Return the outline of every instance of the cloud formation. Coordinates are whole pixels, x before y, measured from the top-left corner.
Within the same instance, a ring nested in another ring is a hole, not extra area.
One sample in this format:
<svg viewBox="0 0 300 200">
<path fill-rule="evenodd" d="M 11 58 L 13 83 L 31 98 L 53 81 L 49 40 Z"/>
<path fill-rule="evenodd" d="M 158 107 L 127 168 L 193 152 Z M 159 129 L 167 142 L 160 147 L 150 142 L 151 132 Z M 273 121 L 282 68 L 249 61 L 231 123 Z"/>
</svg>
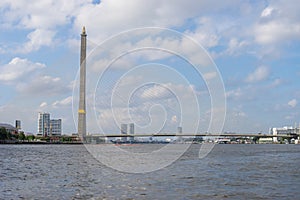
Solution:
<svg viewBox="0 0 300 200">
<path fill-rule="evenodd" d="M 296 99 L 293 99 L 289 101 L 288 104 L 289 106 L 293 108 L 297 106 L 298 102 Z"/>
<path fill-rule="evenodd" d="M 2 95 L 0 101 L 1 105 L 11 100 L 11 105 L 1 107 L 5 112 L 18 113 L 24 117 L 29 110 L 17 108 L 14 110 L 12 105 L 17 104 L 19 98 L 22 94 L 22 103 L 32 110 L 46 109 L 51 112 L 70 106 L 70 97 L 72 89 L 69 85 L 77 68 L 80 31 L 83 25 L 87 27 L 89 51 L 108 38 L 123 31 L 142 27 L 155 26 L 173 29 L 187 35 L 205 48 L 215 60 L 226 83 L 229 114 L 235 120 L 240 119 L 231 123 L 233 128 L 243 126 L 252 128 L 263 127 L 267 131 L 269 124 L 283 123 L 281 120 L 292 120 L 300 117 L 297 113 L 291 118 L 286 119 L 283 113 L 287 107 L 294 108 L 298 105 L 299 92 L 296 91 L 299 86 L 299 65 L 300 5 L 297 0 L 259 1 L 245 1 L 231 0 L 222 2 L 215 0 L 211 1 L 179 0 L 170 1 L 164 0 L 143 1 L 137 0 L 104 0 L 99 3 L 84 0 L 72 1 L 63 0 L 33 1 L 20 0 L 16 1 L 2 0 L 0 4 L 0 26 L 3 33 L 0 39 L 0 79 Z M 136 40 L 128 40 L 120 45 L 110 49 L 111 54 L 104 59 L 99 58 L 93 62 L 93 72 L 100 72 L 117 55 L 126 48 L 158 45 L 165 48 L 180 49 L 190 56 L 200 64 L 206 62 L 196 54 L 197 50 L 183 40 L 179 42 L 171 38 L 158 38 L 148 37 L 141 41 L 137 40 L 138 35 L 134 35 Z M 143 51 L 115 63 L 113 72 L 118 73 L 128 69 L 137 64 L 136 59 L 146 59 L 157 62 L 172 58 L 171 54 L 152 51 Z M 161 88 L 151 87 L 139 93 L 144 99 L 169 101 L 169 108 L 173 106 L 169 93 Z M 178 92 L 188 101 L 190 92 L 188 85 L 172 84 L 167 87 Z M 62 55 L 67 51 L 75 52 L 72 58 L 63 58 L 61 63 L 54 63 L 53 59 Z M 109 103 L 109 95 L 99 99 L 106 107 L 102 109 L 102 116 L 113 117 L 105 110 Z M 202 75 L 206 81 L 213 81 L 216 74 L 208 71 Z M 125 81 L 121 84 L 133 85 L 138 79 L 145 78 L 137 76 Z M 261 126 L 253 126 L 246 123 L 242 118 L 253 116 L 253 124 L 262 124 Z M 193 72 L 186 69 L 181 72 L 187 77 L 193 77 Z M 143 111 L 147 110 L 149 105 L 135 104 Z M 35 129 L 36 123 L 35 119 L 26 121 Z M 201 84 L 194 80 L 195 88 L 204 88 Z M 253 113 L 263 111 L 261 120 Z M 204 92 L 200 95 L 196 90 L 197 95 L 205 97 L 210 95 Z M 148 118 L 144 115 L 140 115 L 136 113 L 132 116 Z M 179 65 L 176 60 L 171 64 Z M 260 66 L 253 69 L 257 62 Z M 235 105 L 244 105 L 236 109 Z M 274 114 L 275 105 L 279 105 Z M 125 111 L 120 107 L 119 112 Z M 291 121 L 284 121 L 287 125 Z M 265 119 L 270 120 L 263 124 Z"/>
<path fill-rule="evenodd" d="M 251 83 L 259 82 L 264 80 L 268 78 L 270 74 L 270 71 L 268 67 L 264 66 L 261 66 L 257 68 L 256 67 L 255 71 L 249 74 L 246 79 L 246 82 Z"/>
<path fill-rule="evenodd" d="M 20 58 L 18 57 L 14 57 L 9 63 L 5 65 L 0 68 L 1 72 L 0 77 L 0 81 L 6 83 L 14 81 L 22 81 L 23 78 L 29 78 L 25 76 L 32 74 L 35 71 L 46 67 L 45 64 L 39 63 L 34 63 L 25 58 L 25 59 Z"/>
</svg>

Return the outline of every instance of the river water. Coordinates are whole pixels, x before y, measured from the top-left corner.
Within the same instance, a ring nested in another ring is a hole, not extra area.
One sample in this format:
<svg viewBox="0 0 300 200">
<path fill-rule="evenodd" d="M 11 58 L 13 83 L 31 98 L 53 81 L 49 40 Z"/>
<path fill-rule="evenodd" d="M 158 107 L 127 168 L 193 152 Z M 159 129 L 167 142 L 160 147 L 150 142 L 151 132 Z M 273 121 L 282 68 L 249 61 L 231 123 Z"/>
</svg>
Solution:
<svg viewBox="0 0 300 200">
<path fill-rule="evenodd" d="M 300 199 L 300 145 L 266 145 L 262 144 L 228 145 L 224 144 L 216 145 L 210 153 L 203 159 L 199 159 L 198 155 L 200 146 L 195 144 L 179 159 L 170 165 L 154 172 L 134 174 L 121 172 L 110 168 L 97 161 L 86 149 L 83 145 L 0 145 L 0 199 L 132 199 Z M 158 148 L 160 144 L 145 144 L 127 148 L 147 149 Z"/>
</svg>

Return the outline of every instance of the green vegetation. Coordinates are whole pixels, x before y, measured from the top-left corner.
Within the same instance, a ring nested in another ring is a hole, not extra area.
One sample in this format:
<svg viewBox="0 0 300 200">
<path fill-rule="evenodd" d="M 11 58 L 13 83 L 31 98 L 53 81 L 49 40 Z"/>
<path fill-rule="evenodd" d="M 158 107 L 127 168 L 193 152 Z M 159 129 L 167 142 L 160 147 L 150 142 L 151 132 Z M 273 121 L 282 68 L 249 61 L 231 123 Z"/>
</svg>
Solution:
<svg viewBox="0 0 300 200">
<path fill-rule="evenodd" d="M 72 140 L 72 138 L 67 136 L 62 136 L 64 137 L 61 137 L 60 141 L 63 142 L 71 142 Z"/>
<path fill-rule="evenodd" d="M 23 140 L 21 141 L 25 140 L 26 137 L 25 136 L 24 132 L 20 132 L 18 135 L 18 140 Z"/>
<path fill-rule="evenodd" d="M 41 136 L 29 135 L 26 136 L 23 131 L 20 131 L 20 132 L 16 134 L 12 134 L 9 132 L 3 127 L 1 127 L 0 130 L 0 139 L 1 143 L 19 143 L 36 142 L 40 142 L 59 143 L 74 143 L 78 142 L 78 138 L 71 136 L 63 135 L 65 136 L 49 136 L 45 137 Z"/>
<path fill-rule="evenodd" d="M 35 137 L 34 135 L 29 135 L 27 136 L 26 136 L 25 140 L 30 141 L 34 141 Z"/>
<path fill-rule="evenodd" d="M 5 128 L 0 128 L 0 140 L 4 140 L 7 139 L 7 133 Z"/>
<path fill-rule="evenodd" d="M 7 132 L 5 128 L 3 127 L 1 127 L 0 130 L 0 140 L 11 140 L 12 138 L 12 137 L 11 133 Z"/>
</svg>

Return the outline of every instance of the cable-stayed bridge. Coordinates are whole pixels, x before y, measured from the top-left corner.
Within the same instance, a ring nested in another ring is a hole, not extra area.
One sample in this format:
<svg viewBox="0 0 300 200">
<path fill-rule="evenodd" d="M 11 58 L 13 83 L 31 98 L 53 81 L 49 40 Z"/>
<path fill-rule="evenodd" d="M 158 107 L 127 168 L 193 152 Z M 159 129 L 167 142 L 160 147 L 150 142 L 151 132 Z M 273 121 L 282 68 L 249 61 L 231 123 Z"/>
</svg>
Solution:
<svg viewBox="0 0 300 200">
<path fill-rule="evenodd" d="M 105 138 L 105 137 L 109 138 L 118 137 L 246 137 L 279 137 L 294 138 L 299 137 L 299 134 L 281 134 L 277 135 L 265 134 L 229 134 L 225 133 L 215 134 L 210 134 L 190 133 L 181 133 L 183 134 L 175 133 L 160 133 L 152 134 L 147 133 L 143 134 L 91 134 L 86 137 L 96 137 Z"/>
</svg>

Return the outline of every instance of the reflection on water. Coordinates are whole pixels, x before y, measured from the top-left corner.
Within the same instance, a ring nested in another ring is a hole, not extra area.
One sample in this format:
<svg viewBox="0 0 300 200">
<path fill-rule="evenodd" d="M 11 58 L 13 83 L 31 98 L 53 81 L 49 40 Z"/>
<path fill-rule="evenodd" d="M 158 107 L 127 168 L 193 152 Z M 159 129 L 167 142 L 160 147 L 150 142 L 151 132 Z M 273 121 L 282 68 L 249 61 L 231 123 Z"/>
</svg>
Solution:
<svg viewBox="0 0 300 200">
<path fill-rule="evenodd" d="M 139 174 L 123 173 L 109 168 L 95 160 L 82 145 L 0 145 L 0 199 L 108 199 L 225 199 L 297 199 L 300 195 L 300 172 L 299 168 L 300 160 L 300 145 L 216 145 L 212 152 L 202 160 L 198 158 L 200 145 L 193 145 L 181 158 L 171 165 L 155 172 Z M 123 147 L 121 148 L 126 151 L 146 152 L 161 147 L 157 144 L 140 145 Z"/>
</svg>

